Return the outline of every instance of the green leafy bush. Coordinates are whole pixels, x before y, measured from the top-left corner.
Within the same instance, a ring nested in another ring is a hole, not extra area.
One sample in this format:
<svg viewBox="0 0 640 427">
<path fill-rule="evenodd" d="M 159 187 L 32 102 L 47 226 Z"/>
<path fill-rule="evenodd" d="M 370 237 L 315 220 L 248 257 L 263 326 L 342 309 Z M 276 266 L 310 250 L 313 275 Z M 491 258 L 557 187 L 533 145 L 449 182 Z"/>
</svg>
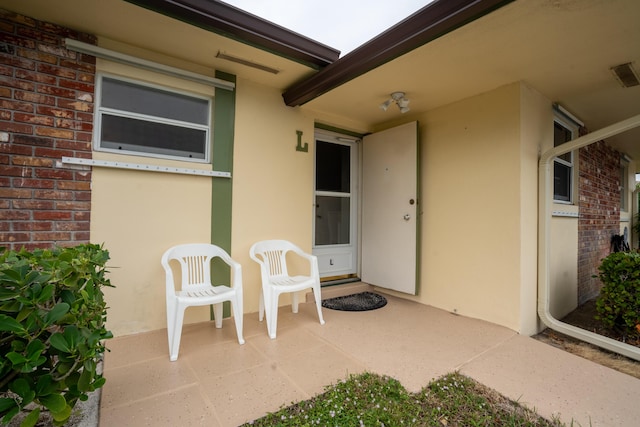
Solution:
<svg viewBox="0 0 640 427">
<path fill-rule="evenodd" d="M 89 393 L 103 386 L 106 380 L 95 370 L 105 349 L 103 341 L 113 336 L 105 327 L 106 309 L 102 287 L 111 286 L 104 267 L 109 257 L 108 251 L 97 245 L 87 244 L 69 248 L 39 249 L 32 252 L 0 250 L 0 416 L 5 424 L 21 412 L 26 413 L 21 426 L 34 426 L 45 411 L 50 411 L 54 425 L 63 425 L 69 418 L 78 399 L 85 401 Z"/>
<path fill-rule="evenodd" d="M 609 329 L 614 330 L 628 337 L 640 337 L 640 252 L 615 252 L 604 258 L 599 268 L 599 277 L 604 285 L 596 302 L 596 306 L 598 313 L 597 319 L 601 320 L 604 326 Z"/>
</svg>

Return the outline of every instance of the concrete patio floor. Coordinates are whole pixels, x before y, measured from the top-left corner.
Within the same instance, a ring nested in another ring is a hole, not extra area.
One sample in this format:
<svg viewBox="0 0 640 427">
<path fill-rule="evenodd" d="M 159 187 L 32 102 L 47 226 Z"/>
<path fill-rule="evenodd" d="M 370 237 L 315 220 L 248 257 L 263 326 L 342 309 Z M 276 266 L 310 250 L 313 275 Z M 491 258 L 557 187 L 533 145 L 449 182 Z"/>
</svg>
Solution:
<svg viewBox="0 0 640 427">
<path fill-rule="evenodd" d="M 432 380 L 456 370 L 535 410 L 544 417 L 557 416 L 568 425 L 581 426 L 635 426 L 640 421 L 640 380 L 602 366 L 497 325 L 456 315 L 435 308 L 386 295 L 389 303 L 381 309 L 365 312 L 345 312 L 323 309 L 326 325 L 319 325 L 313 302 L 300 304 L 300 313 L 293 315 L 289 306 L 280 307 L 276 340 L 268 339 L 265 324 L 258 322 L 257 313 L 244 315 L 245 345 L 238 345 L 232 319 L 224 319 L 223 329 L 216 329 L 212 322 L 187 325 L 183 330 L 179 359 L 175 362 L 169 362 L 166 329 L 108 340 L 107 346 L 111 351 L 105 355 L 104 372 L 107 382 L 102 390 L 99 426 L 236 426 L 298 401 L 310 398 L 350 374 L 370 371 L 395 377 L 410 391 L 418 391 Z"/>
</svg>

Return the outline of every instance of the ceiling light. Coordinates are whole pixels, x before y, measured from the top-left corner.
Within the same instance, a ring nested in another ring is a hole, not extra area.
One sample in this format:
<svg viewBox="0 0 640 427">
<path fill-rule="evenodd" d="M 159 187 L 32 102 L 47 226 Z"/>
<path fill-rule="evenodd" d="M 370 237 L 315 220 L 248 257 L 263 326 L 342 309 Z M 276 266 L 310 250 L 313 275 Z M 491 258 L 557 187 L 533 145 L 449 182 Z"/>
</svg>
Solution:
<svg viewBox="0 0 640 427">
<path fill-rule="evenodd" d="M 386 111 L 391 104 L 394 103 L 397 105 L 401 113 L 405 113 L 411 110 L 408 106 L 410 101 L 406 98 L 404 92 L 394 92 L 389 96 L 391 97 L 379 106 L 382 110 Z"/>
</svg>

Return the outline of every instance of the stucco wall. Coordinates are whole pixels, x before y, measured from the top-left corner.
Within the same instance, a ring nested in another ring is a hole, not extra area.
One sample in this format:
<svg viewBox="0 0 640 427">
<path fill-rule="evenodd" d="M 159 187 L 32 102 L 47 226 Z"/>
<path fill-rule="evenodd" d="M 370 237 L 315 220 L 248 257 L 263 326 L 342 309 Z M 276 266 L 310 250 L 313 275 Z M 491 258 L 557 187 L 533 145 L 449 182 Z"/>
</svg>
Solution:
<svg viewBox="0 0 640 427">
<path fill-rule="evenodd" d="M 232 246 L 232 256 L 243 265 L 244 295 L 245 313 L 258 311 L 259 293 L 261 288 L 259 265 L 249 258 L 249 249 L 254 242 L 266 239 L 288 239 L 310 253 L 312 240 L 314 146 L 314 117 L 306 116 L 298 109 L 286 107 L 278 90 L 261 86 L 246 80 L 239 80 L 236 93 L 237 99 L 234 159 Z M 297 141 L 296 130 L 303 131 L 302 142 L 308 144 L 308 152 L 296 151 Z M 290 296 L 286 294 L 280 297 L 280 304 L 287 304 Z"/>
<path fill-rule="evenodd" d="M 429 112 L 417 118 L 420 124 L 422 188 L 421 278 L 417 300 L 452 312 L 501 324 L 518 331 L 530 333 L 535 329 L 535 251 L 536 215 L 529 211 L 534 208 L 537 191 L 537 157 L 540 143 L 551 123 L 544 125 L 545 114 L 540 112 L 551 108 L 540 96 L 518 82 Z M 523 135 L 521 120 L 524 113 L 528 117 L 527 134 Z"/>
</svg>

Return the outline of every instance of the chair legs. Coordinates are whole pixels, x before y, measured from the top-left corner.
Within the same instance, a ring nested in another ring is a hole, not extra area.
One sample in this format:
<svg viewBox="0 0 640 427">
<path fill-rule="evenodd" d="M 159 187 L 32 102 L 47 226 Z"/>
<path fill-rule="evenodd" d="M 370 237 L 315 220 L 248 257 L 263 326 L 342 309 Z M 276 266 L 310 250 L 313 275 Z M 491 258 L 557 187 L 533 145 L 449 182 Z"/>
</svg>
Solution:
<svg viewBox="0 0 640 427">
<path fill-rule="evenodd" d="M 178 304 L 174 308 L 172 313 L 168 313 L 167 319 L 168 321 L 168 337 L 170 357 L 170 361 L 176 361 L 178 357 L 184 315 L 185 307 Z"/>
<path fill-rule="evenodd" d="M 261 322 L 266 314 L 267 321 L 267 329 L 269 337 L 272 339 L 276 338 L 278 314 L 278 307 L 279 293 L 272 291 L 265 300 L 264 294 L 261 294 L 259 318 Z M 323 325 L 325 324 L 322 313 L 320 288 L 319 284 L 313 286 L 312 289 L 316 303 L 317 312 L 320 324 Z M 292 313 L 298 313 L 298 295 L 295 291 L 292 296 Z"/>
<path fill-rule="evenodd" d="M 233 314 L 236 331 L 239 344 L 241 345 L 245 343 L 243 336 L 243 308 L 242 310 L 243 305 L 242 296 L 237 294 L 235 300 L 231 300 Z"/>
<path fill-rule="evenodd" d="M 319 320 L 321 325 L 325 324 L 322 313 L 321 298 L 320 285 L 318 284 L 312 287 L 313 292 L 317 310 Z"/>
</svg>

